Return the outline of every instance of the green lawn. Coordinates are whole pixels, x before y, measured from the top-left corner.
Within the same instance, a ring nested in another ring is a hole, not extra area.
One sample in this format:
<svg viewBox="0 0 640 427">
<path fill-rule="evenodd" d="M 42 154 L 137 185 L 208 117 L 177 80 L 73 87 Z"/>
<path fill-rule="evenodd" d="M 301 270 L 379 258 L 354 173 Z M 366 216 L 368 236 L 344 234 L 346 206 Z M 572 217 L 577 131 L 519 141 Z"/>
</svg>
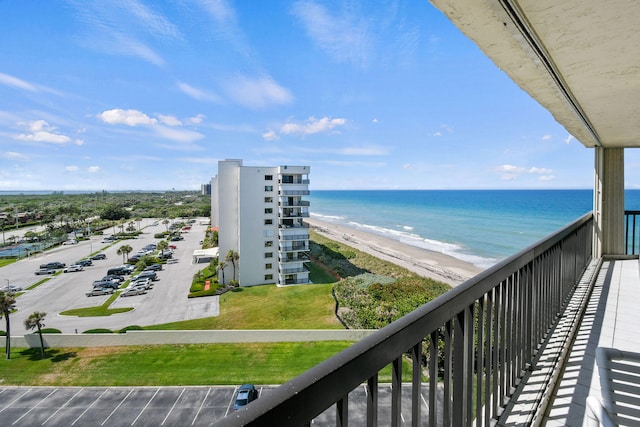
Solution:
<svg viewBox="0 0 640 427">
<path fill-rule="evenodd" d="M 45 359 L 40 359 L 39 349 L 13 349 L 11 360 L 0 359 L 0 380 L 3 385 L 107 386 L 140 386 L 219 385 L 248 383 L 263 384 L 280 384 L 285 382 L 351 345 L 351 342 L 313 342 L 309 343 L 265 343 L 135 346 L 97 348 L 47 349 Z M 390 369 L 386 368 L 380 375 L 380 381 L 390 381 Z M 406 364 L 404 371 L 407 381 L 410 377 L 410 365 Z"/>
<path fill-rule="evenodd" d="M 144 329 L 157 330 L 250 329 L 343 329 L 334 314 L 335 303 L 331 294 L 331 284 L 317 284 L 286 287 L 279 287 L 271 285 L 242 288 L 238 288 L 220 296 L 220 316 L 149 326 Z"/>
<path fill-rule="evenodd" d="M 126 312 L 133 310 L 133 307 L 126 307 L 111 309 L 109 307 L 114 300 L 118 298 L 121 292 L 119 291 L 110 296 L 102 305 L 68 310 L 60 313 L 62 315 L 83 317 L 104 316 L 109 316 L 113 314 L 121 313 Z"/>
</svg>

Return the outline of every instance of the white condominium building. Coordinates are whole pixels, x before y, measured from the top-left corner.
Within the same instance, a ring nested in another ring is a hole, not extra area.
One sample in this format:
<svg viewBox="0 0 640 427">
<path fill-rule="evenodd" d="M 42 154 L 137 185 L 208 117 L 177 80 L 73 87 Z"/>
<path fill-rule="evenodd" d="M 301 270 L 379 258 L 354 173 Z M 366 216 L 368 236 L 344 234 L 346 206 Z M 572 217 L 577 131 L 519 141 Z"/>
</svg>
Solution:
<svg viewBox="0 0 640 427">
<path fill-rule="evenodd" d="M 309 201 L 302 200 L 308 193 L 310 166 L 247 167 L 242 165 L 242 159 L 218 161 L 218 174 L 211 180 L 211 225 L 218 228 L 220 261 L 224 261 L 227 253 L 231 250 L 238 254 L 234 272 L 233 263 L 229 262 L 224 271 L 224 282 L 228 283 L 236 279 L 241 286 L 252 286 L 266 284 L 289 285 L 310 283 L 308 270 L 305 264 L 309 247 L 308 225 L 302 220 L 309 216 Z"/>
</svg>

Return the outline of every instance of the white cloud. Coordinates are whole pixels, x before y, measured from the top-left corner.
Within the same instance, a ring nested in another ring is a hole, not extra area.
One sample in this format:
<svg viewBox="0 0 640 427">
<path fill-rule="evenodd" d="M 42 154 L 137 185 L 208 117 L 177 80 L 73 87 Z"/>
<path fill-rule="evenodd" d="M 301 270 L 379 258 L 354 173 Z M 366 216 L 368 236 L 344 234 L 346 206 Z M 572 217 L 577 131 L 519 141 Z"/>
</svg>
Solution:
<svg viewBox="0 0 640 427">
<path fill-rule="evenodd" d="M 171 140 L 179 142 L 192 142 L 204 138 L 204 135 L 198 132 L 192 130 L 184 129 L 180 129 L 172 128 L 164 126 L 156 126 L 152 128 L 156 135 L 162 138 Z"/>
<path fill-rule="evenodd" d="M 505 164 L 499 166 L 495 168 L 495 172 L 502 173 L 501 180 L 516 180 L 519 176 L 529 174 L 544 175 L 538 178 L 541 181 L 549 181 L 556 178 L 552 175 L 553 171 L 552 169 L 536 167 L 527 168 L 513 165 Z"/>
<path fill-rule="evenodd" d="M 15 152 L 3 152 L 5 153 L 0 153 L 0 158 L 3 158 L 8 160 L 23 161 L 27 161 L 28 157 L 22 154 Z"/>
<path fill-rule="evenodd" d="M 349 62 L 367 66 L 368 55 L 372 52 L 371 41 L 373 37 L 370 33 L 368 22 L 347 13 L 332 15 L 326 7 L 313 1 L 298 1 L 293 5 L 292 12 L 301 22 L 304 26 L 308 35 L 324 52 L 335 60 L 341 62 Z"/>
<path fill-rule="evenodd" d="M 565 143 L 568 144 L 569 144 L 575 139 L 572 135 L 568 135 L 566 139 L 565 138 Z"/>
<path fill-rule="evenodd" d="M 202 122 L 206 116 L 202 114 L 198 114 L 197 116 L 191 117 L 187 119 L 187 122 L 191 124 L 198 124 L 202 123 Z"/>
<path fill-rule="evenodd" d="M 545 134 L 544 136 L 543 134 L 542 140 L 550 140 L 552 137 L 553 136 L 549 134 Z"/>
<path fill-rule="evenodd" d="M 96 173 L 100 171 L 100 167 L 98 166 L 89 166 L 87 170 L 91 173 Z"/>
<path fill-rule="evenodd" d="M 149 125 L 156 125 L 158 121 L 137 110 L 132 110 L 112 109 L 100 113 L 97 117 L 106 123 L 111 124 L 124 124 L 128 126 Z"/>
<path fill-rule="evenodd" d="M 263 139 L 267 140 L 268 141 L 274 141 L 279 139 L 279 137 L 276 132 L 272 130 L 268 130 L 268 131 L 262 134 Z"/>
<path fill-rule="evenodd" d="M 378 119 L 376 118 L 375 117 L 372 121 L 372 123 L 378 123 Z"/>
<path fill-rule="evenodd" d="M 79 170 L 79 167 L 75 165 L 68 165 L 70 166 L 65 166 L 65 170 L 69 172 L 74 172 Z"/>
<path fill-rule="evenodd" d="M 6 74 L 0 73 L 0 84 L 2 84 L 16 88 L 34 92 L 38 91 L 37 87 L 25 81 L 15 77 Z"/>
<path fill-rule="evenodd" d="M 50 126 L 45 120 L 37 120 L 24 124 L 29 133 L 25 133 L 14 136 L 14 139 L 26 141 L 42 142 L 58 144 L 65 144 L 72 139 L 64 134 L 54 133 L 55 127 Z"/>
<path fill-rule="evenodd" d="M 158 114 L 158 118 L 160 122 L 168 126 L 181 126 L 182 122 L 174 116 Z"/>
<path fill-rule="evenodd" d="M 279 85 L 268 76 L 256 78 L 251 78 L 244 76 L 238 76 L 225 84 L 225 88 L 229 97 L 238 104 L 251 109 L 263 109 L 273 105 L 285 105 L 293 102 L 293 96 L 289 90 Z"/>
<path fill-rule="evenodd" d="M 303 123 L 287 123 L 282 126 L 280 130 L 280 133 L 287 135 L 293 134 L 303 136 L 317 133 L 330 131 L 340 126 L 344 126 L 346 123 L 346 119 L 342 118 L 337 118 L 333 119 L 325 116 L 319 120 L 312 116 Z"/>
<path fill-rule="evenodd" d="M 177 85 L 180 91 L 192 98 L 197 100 L 204 101 L 216 102 L 220 103 L 222 101 L 221 97 L 216 94 L 212 92 L 197 88 L 183 82 L 178 82 Z"/>
<path fill-rule="evenodd" d="M 379 156 L 388 154 L 388 150 L 381 147 L 361 147 L 357 148 L 353 147 L 349 147 L 341 150 L 341 153 L 346 155 L 367 156 Z"/>
</svg>

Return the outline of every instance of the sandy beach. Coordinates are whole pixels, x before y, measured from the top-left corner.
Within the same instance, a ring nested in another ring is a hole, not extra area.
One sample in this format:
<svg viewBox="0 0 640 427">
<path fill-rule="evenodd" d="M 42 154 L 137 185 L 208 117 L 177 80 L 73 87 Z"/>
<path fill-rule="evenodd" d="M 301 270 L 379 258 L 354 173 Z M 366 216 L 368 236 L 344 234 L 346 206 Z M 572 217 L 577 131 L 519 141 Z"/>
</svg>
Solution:
<svg viewBox="0 0 640 427">
<path fill-rule="evenodd" d="M 453 287 L 458 285 L 482 271 L 482 269 L 472 264 L 447 255 L 403 243 L 393 239 L 346 226 L 324 221 L 314 218 L 307 218 L 306 221 L 310 226 L 312 230 L 330 239 L 343 243 L 384 260 L 392 262 L 424 277 L 428 277 L 448 284 Z"/>
</svg>

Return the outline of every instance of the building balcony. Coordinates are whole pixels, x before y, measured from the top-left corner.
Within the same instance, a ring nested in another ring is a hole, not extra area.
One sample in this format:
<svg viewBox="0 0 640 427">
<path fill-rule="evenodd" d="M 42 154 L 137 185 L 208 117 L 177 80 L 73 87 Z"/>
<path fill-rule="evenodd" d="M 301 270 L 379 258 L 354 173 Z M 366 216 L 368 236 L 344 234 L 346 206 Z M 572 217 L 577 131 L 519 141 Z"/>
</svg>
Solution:
<svg viewBox="0 0 640 427">
<path fill-rule="evenodd" d="M 298 243 L 299 244 L 294 244 L 287 242 L 281 242 L 279 246 L 279 250 L 281 251 L 288 252 L 305 251 L 309 251 L 308 239 L 306 242 Z"/>
<path fill-rule="evenodd" d="M 289 201 L 288 199 L 284 198 L 283 199 L 279 201 L 279 206 L 286 207 L 309 207 L 311 202 L 298 199 L 294 199 L 293 201 Z"/>
<path fill-rule="evenodd" d="M 309 237 L 308 233 L 304 234 L 299 232 L 299 230 L 293 229 L 279 229 L 279 240 L 290 241 L 308 241 Z M 288 232 L 292 232 L 291 234 Z"/>
<path fill-rule="evenodd" d="M 496 265 L 295 378 L 254 403 L 245 411 L 235 413 L 219 421 L 219 426 L 244 425 L 348 425 L 349 420 L 359 425 L 378 425 L 379 414 L 384 413 L 384 425 L 443 425 L 462 426 L 531 425 L 544 421 L 548 425 L 582 425 L 585 420 L 587 395 L 600 396 L 595 354 L 598 347 L 612 347 L 640 354 L 640 344 L 633 332 L 638 320 L 637 309 L 640 302 L 640 278 L 637 255 L 594 259 L 592 255 L 594 223 L 591 212 L 551 236 Z M 390 364 L 392 371 L 391 391 L 378 385 L 378 372 Z M 409 360 L 411 383 L 402 383 L 403 360 Z M 630 226 L 626 234 L 633 237 L 638 230 Z M 629 253 L 635 253 L 636 243 L 628 245 Z M 350 408 L 366 408 L 356 415 Z M 632 424 L 638 425 L 640 418 L 633 418 Z"/>
<path fill-rule="evenodd" d="M 300 196 L 309 195 L 310 191 L 306 189 L 292 190 L 284 190 L 280 189 L 278 192 L 279 197 L 280 196 Z"/>
</svg>

